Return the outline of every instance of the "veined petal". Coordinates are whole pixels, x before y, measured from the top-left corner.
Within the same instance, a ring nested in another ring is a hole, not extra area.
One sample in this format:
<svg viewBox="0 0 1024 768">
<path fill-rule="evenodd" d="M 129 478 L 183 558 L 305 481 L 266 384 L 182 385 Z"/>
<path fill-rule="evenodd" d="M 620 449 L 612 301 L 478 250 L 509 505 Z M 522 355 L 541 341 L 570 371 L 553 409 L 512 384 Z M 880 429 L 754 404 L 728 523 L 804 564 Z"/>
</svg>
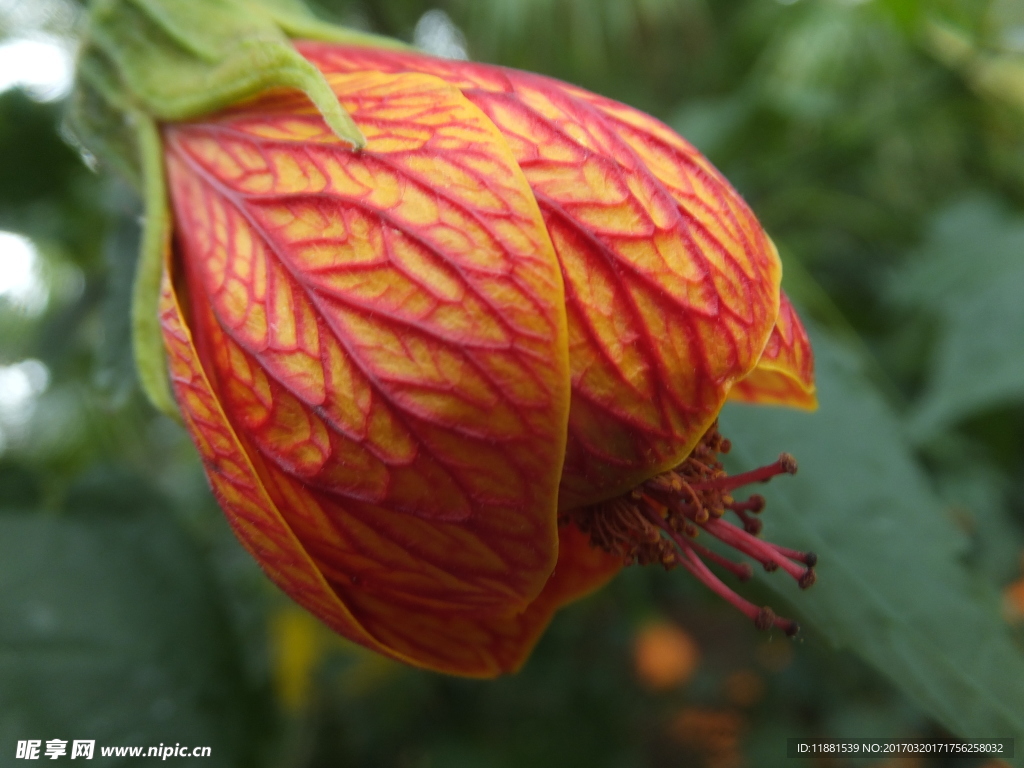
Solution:
<svg viewBox="0 0 1024 768">
<path fill-rule="evenodd" d="M 656 120 L 626 106 L 549 79 L 512 70 L 410 54 L 304 43 L 298 49 L 330 78 L 350 71 L 426 71 L 458 86 L 502 131 L 536 195 L 561 265 L 566 288 L 572 392 L 567 450 L 558 504 L 566 510 L 622 494 L 649 477 L 683 461 L 717 415 L 732 385 L 753 370 L 771 333 L 779 307 L 780 266 L 775 250 L 743 200 L 697 151 Z"/>
<path fill-rule="evenodd" d="M 564 296 L 559 266 L 536 203 L 503 138 L 483 113 L 457 90 L 430 75 L 359 73 L 331 77 L 331 86 L 369 141 L 357 154 L 338 141 L 312 106 L 298 95 L 274 95 L 206 122 L 166 128 L 168 176 L 176 215 L 181 283 L 188 287 L 190 327 L 205 376 L 272 507 L 288 511 L 287 525 L 336 596 L 375 640 L 411 662 L 466 674 L 494 674 L 472 642 L 444 635 L 457 659 L 425 639 L 399 651 L 381 636 L 391 613 L 463 615 L 466 622 L 517 615 L 541 592 L 557 554 L 556 499 L 564 448 L 569 392 Z"/>
<path fill-rule="evenodd" d="M 787 296 L 782 292 L 780 309 L 776 324 L 759 362 L 752 373 L 734 386 L 729 395 L 730 399 L 742 402 L 771 405 L 784 405 L 813 411 L 818 405 L 814 380 L 813 354 L 807 333 Z"/>
<path fill-rule="evenodd" d="M 445 612 L 394 601 L 393 596 L 364 590 L 357 579 L 335 584 L 295 533 L 295 523 L 284 519 L 270 489 L 276 483 L 287 482 L 283 472 L 256 468 L 222 408 L 204 370 L 169 277 L 165 271 L 160 309 L 172 383 L 183 417 L 198 448 L 214 492 L 235 533 L 271 579 L 290 596 L 340 634 L 368 648 L 407 663 L 449 673 L 478 677 L 490 677 L 519 668 L 557 609 L 606 583 L 620 568 L 619 561 L 591 547 L 588 540 L 572 525 L 560 528 L 560 548 L 563 566 L 551 575 L 539 596 L 518 616 L 485 617 L 477 613 Z M 290 516 L 316 510 L 295 506 L 295 498 L 284 498 Z"/>
<path fill-rule="evenodd" d="M 169 277 L 165 270 L 160 299 L 160 317 L 173 389 L 186 425 L 198 449 L 213 491 L 237 536 L 275 583 L 302 605 L 320 617 L 336 631 L 375 650 L 387 651 L 367 634 L 340 602 L 272 502 L 227 419 L 202 367 Z"/>
<path fill-rule="evenodd" d="M 427 648 L 432 655 L 434 668 L 475 677 L 489 677 L 517 671 L 525 661 L 557 610 L 606 584 L 622 567 L 621 561 L 591 546 L 589 539 L 572 524 L 559 528 L 559 562 L 541 594 L 520 615 L 489 618 L 473 613 L 456 613 L 405 606 L 388 597 L 355 587 L 349 590 L 339 589 L 339 594 L 372 633 L 397 652 L 414 658 Z"/>
</svg>

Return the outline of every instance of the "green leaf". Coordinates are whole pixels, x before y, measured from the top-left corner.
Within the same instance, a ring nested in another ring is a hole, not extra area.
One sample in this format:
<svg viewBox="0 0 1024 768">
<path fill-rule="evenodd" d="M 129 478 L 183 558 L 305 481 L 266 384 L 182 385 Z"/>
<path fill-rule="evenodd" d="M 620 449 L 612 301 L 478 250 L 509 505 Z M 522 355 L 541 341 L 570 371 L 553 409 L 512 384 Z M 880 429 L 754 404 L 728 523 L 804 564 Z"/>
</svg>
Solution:
<svg viewBox="0 0 1024 768">
<path fill-rule="evenodd" d="M 944 441 L 945 456 L 934 450 L 929 452 L 929 461 L 940 471 L 936 478 L 937 490 L 949 506 L 957 523 L 969 535 L 971 547 L 967 561 L 971 567 L 997 585 L 1007 584 L 1020 575 L 1021 553 L 1024 549 L 1024 537 L 1013 516 L 1007 508 L 1007 500 L 1012 498 L 1012 481 L 978 455 L 976 442 Z"/>
<path fill-rule="evenodd" d="M 1024 219 L 1012 215 L 1000 201 L 985 195 L 972 195 L 959 200 L 936 213 L 931 222 L 924 244 L 912 260 L 891 278 L 888 293 L 898 303 L 905 306 L 940 310 L 967 292 L 972 292 L 1003 279 L 1007 269 L 1019 264 L 1024 250 Z"/>
<path fill-rule="evenodd" d="M 0 515 L 0 724 L 0 766 L 13 757 L 16 739 L 96 739 L 96 758 L 101 746 L 150 746 L 179 743 L 212 747 L 211 766 L 257 765 L 260 721 L 249 681 L 245 678 L 228 622 L 202 558 L 190 542 L 169 519 L 126 509 L 117 512 L 107 507 L 63 518 L 38 515 Z"/>
<path fill-rule="evenodd" d="M 1024 304 L 1021 300 L 1021 288 L 1024 284 L 1024 263 L 1006 271 L 1000 280 L 959 298 L 951 297 L 943 336 L 934 358 L 927 391 L 911 416 L 911 429 L 917 440 L 927 438 L 943 427 L 991 407 L 1024 400 L 1024 357 L 1019 353 L 1024 347 Z"/>
<path fill-rule="evenodd" d="M 937 215 L 924 247 L 912 262 L 892 279 L 891 293 L 895 300 L 938 320 L 938 337 L 923 395 L 910 414 L 910 432 L 920 442 L 962 419 L 994 406 L 1024 400 L 1024 357 L 1015 352 L 1024 348 L 1024 303 L 1020 299 L 1020 286 L 1024 285 L 1024 219 L 1010 216 L 989 199 L 976 197 L 959 202 Z"/>
<path fill-rule="evenodd" d="M 801 619 L 836 645 L 846 647 L 877 668 L 942 725 L 964 738 L 1024 736 L 1024 654 L 1012 641 L 992 587 L 962 566 L 966 543 L 904 441 L 899 418 L 867 380 L 857 357 L 827 335 L 814 332 L 821 409 L 812 415 L 779 409 L 732 406 L 722 417 L 723 432 L 733 441 L 736 466 L 748 467 L 768 462 L 783 449 L 797 455 L 801 472 L 795 477 L 777 479 L 766 488 L 765 538 L 787 546 L 813 550 L 819 555 L 818 582 L 804 593 L 775 573 L 764 581 L 789 599 Z"/>
</svg>

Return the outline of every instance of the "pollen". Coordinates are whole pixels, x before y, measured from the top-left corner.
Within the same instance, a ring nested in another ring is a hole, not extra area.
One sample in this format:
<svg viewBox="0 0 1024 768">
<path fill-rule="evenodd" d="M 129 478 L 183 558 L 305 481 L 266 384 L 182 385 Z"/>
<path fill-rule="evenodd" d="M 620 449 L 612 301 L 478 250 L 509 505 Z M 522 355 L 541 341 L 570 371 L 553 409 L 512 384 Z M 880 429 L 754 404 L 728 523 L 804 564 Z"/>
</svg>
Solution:
<svg viewBox="0 0 1024 768">
<path fill-rule="evenodd" d="M 617 557 L 627 565 L 661 564 L 667 570 L 682 566 L 706 586 L 740 610 L 762 631 L 777 627 L 792 637 L 800 630 L 797 622 L 777 616 L 770 607 L 758 607 L 740 596 L 713 573 L 706 563 L 712 563 L 744 582 L 753 576 L 753 567 L 748 562 L 735 562 L 697 542 L 702 531 L 761 565 L 767 571 L 785 570 L 804 590 L 814 584 L 817 556 L 812 552 L 801 552 L 758 539 L 762 525 L 758 516 L 765 507 L 765 499 L 757 493 L 740 502 L 733 498 L 732 491 L 752 483 L 765 482 L 780 474 L 795 474 L 798 466 L 792 455 L 784 453 L 772 464 L 732 476 L 726 473 L 718 457 L 729 452 L 731 443 L 719 434 L 716 421 L 707 431 L 687 459 L 673 469 L 654 476 L 625 495 L 594 505 L 569 511 L 560 517 L 560 524 L 573 524 L 590 537 L 591 545 Z M 737 519 L 738 525 L 725 518 L 729 513 Z"/>
</svg>

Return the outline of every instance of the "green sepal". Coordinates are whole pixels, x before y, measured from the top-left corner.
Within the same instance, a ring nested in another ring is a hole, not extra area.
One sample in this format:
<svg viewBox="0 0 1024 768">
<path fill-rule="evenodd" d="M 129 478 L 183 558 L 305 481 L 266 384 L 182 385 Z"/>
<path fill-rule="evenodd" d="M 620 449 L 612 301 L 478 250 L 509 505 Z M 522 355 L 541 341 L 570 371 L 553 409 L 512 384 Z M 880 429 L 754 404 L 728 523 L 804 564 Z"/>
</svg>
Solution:
<svg viewBox="0 0 1024 768">
<path fill-rule="evenodd" d="M 337 99 L 323 75 L 293 48 L 272 7 L 257 0 L 94 0 L 82 58 L 93 66 L 80 70 L 83 81 L 98 89 L 105 87 L 90 80 L 99 68 L 116 71 L 120 98 L 159 121 L 183 121 L 201 117 L 276 88 L 299 89 L 308 96 L 337 136 L 359 150 L 365 145 L 365 138 Z M 293 15 L 301 22 L 302 13 Z"/>
<path fill-rule="evenodd" d="M 156 409 L 180 421 L 180 414 L 170 386 L 162 333 L 159 318 L 159 302 L 164 259 L 170 245 L 172 230 L 163 163 L 162 140 L 156 123 L 147 115 L 135 113 L 129 116 L 135 127 L 141 167 L 145 206 L 142 236 L 134 283 L 132 307 L 132 339 L 137 371 L 142 388 Z"/>
</svg>

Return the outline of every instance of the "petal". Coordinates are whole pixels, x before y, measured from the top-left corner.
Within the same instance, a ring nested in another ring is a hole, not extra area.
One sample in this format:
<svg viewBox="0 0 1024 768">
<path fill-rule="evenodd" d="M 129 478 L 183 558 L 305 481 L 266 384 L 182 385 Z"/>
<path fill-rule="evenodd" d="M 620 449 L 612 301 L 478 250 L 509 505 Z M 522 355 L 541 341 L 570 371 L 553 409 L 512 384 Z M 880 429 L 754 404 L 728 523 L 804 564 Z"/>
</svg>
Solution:
<svg viewBox="0 0 1024 768">
<path fill-rule="evenodd" d="M 563 606 L 581 598 L 603 587 L 623 568 L 622 560 L 592 546 L 589 535 L 583 533 L 574 525 L 570 523 L 559 527 L 559 556 L 556 567 L 544 589 L 519 620 L 527 646 L 527 653 L 546 626 L 554 612 Z"/>
<path fill-rule="evenodd" d="M 305 518 L 302 513 L 319 514 L 314 500 L 306 510 L 296 504 L 296 498 L 286 498 L 289 506 L 281 506 L 270 495 L 281 496 L 280 483 L 289 483 L 286 474 L 264 466 L 259 472 L 224 412 L 205 373 L 166 271 L 161 298 L 161 319 L 173 388 L 186 424 L 201 455 L 211 486 L 235 533 L 271 579 L 290 596 L 340 634 L 368 648 L 407 663 L 449 673 L 488 678 L 520 667 L 557 608 L 602 585 L 618 571 L 620 563 L 590 546 L 586 538 L 571 525 L 560 528 L 560 562 L 539 596 L 521 615 L 488 617 L 473 613 L 439 611 L 397 602 L 387 595 L 365 590 L 357 578 L 342 584 L 331 584 L 293 529 L 314 525 L 323 517 Z M 322 531 L 330 538 L 333 530 L 325 524 Z M 287 509 L 288 521 L 280 512 Z"/>
<path fill-rule="evenodd" d="M 270 499 L 225 415 L 203 369 L 168 276 L 165 270 L 160 301 L 160 316 L 172 385 L 182 416 L 199 452 L 213 491 L 237 536 L 272 580 L 299 603 L 322 619 L 336 631 L 357 642 L 383 652 L 388 651 L 364 631 L 338 599 Z"/>
<path fill-rule="evenodd" d="M 734 386 L 729 395 L 730 399 L 742 402 L 777 405 L 785 405 L 806 410 L 817 409 L 813 353 L 808 335 L 787 296 L 782 293 L 780 311 L 771 336 L 758 364 L 752 373 Z"/>
<path fill-rule="evenodd" d="M 620 561 L 591 546 L 588 538 L 572 525 L 560 527 L 559 561 L 545 588 L 523 613 L 515 616 L 487 618 L 474 614 L 417 611 L 365 590 L 338 591 L 374 634 L 400 653 L 411 656 L 428 647 L 439 662 L 434 667 L 471 676 L 488 677 L 517 671 L 525 661 L 557 610 L 606 584 L 622 567 Z"/>
<path fill-rule="evenodd" d="M 520 612 L 542 591 L 558 553 L 555 507 L 564 446 L 569 394 L 563 288 L 558 266 L 538 208 L 502 137 L 484 115 L 455 89 L 430 76 L 365 73 L 333 78 L 332 86 L 369 141 L 366 151 L 352 153 L 332 135 L 314 108 L 297 95 L 276 95 L 208 122 L 166 128 L 167 162 L 191 328 L 204 372 L 273 508 L 280 510 L 304 551 L 363 626 L 383 626 L 373 611 L 444 612 L 506 617 Z M 469 642 L 450 638 L 461 662 L 425 646 L 393 652 L 425 666 L 447 665 L 465 675 L 480 667 Z"/>
<path fill-rule="evenodd" d="M 549 79 L 510 70 L 410 54 L 304 43 L 298 49 L 327 74 L 356 70 L 427 71 L 457 85 L 502 130 L 537 197 L 561 264 L 566 289 L 572 385 L 568 443 L 559 504 L 562 509 L 586 505 L 624 492 L 685 458 L 716 416 L 733 384 L 750 373 L 767 341 L 778 311 L 780 268 L 776 252 L 743 200 L 697 151 L 656 120 L 630 108 Z"/>
</svg>

